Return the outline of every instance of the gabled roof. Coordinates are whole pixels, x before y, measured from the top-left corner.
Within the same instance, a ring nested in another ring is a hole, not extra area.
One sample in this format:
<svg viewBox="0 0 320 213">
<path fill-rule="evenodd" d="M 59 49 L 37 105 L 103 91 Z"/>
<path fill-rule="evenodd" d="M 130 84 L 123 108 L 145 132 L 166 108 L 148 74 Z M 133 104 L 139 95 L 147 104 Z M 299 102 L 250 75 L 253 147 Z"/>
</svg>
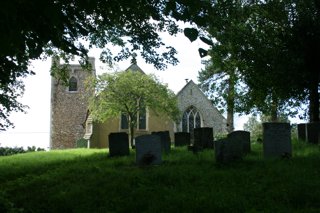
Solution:
<svg viewBox="0 0 320 213">
<path fill-rule="evenodd" d="M 208 104 L 212 106 L 212 109 L 216 111 L 220 116 L 222 119 L 226 120 L 226 119 L 219 111 L 212 103 L 199 87 L 197 84 L 196 84 L 191 80 L 176 94 L 177 98 L 189 85 L 192 86 L 198 90 L 203 98 Z"/>
<path fill-rule="evenodd" d="M 143 74 L 145 74 L 143 70 L 135 63 L 131 64 L 125 71 L 129 71 L 130 70 L 134 72 L 139 72 Z"/>
<path fill-rule="evenodd" d="M 177 94 L 175 95 L 177 96 L 190 84 L 195 84 L 196 85 L 191 79 Z M 198 89 L 202 92 L 199 88 Z M 197 86 L 197 87 L 198 87 L 199 86 Z"/>
</svg>

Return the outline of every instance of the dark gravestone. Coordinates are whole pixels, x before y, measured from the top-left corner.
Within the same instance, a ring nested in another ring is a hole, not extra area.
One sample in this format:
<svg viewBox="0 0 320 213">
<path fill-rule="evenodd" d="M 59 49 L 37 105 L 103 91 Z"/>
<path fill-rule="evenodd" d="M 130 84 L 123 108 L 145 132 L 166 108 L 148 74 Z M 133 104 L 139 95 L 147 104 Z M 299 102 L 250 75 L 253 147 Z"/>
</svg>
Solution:
<svg viewBox="0 0 320 213">
<path fill-rule="evenodd" d="M 304 123 L 302 124 L 298 124 L 297 127 L 298 139 L 304 141 L 306 140 L 306 124 Z"/>
<path fill-rule="evenodd" d="M 110 157 L 120 156 L 124 156 L 129 155 L 129 143 L 128 134 L 123 132 L 118 132 L 120 133 L 110 133 L 109 136 L 109 151 Z"/>
<path fill-rule="evenodd" d="M 216 162 L 219 163 L 229 163 L 238 160 L 242 159 L 243 154 L 242 153 L 243 149 L 243 145 L 237 141 L 229 138 L 223 138 L 225 139 L 221 139 L 214 142 L 215 156 Z"/>
<path fill-rule="evenodd" d="M 313 144 L 318 144 L 319 142 L 320 123 L 316 122 L 314 123 L 310 123 L 306 124 L 306 141 Z"/>
<path fill-rule="evenodd" d="M 195 128 L 193 132 L 193 143 L 192 145 L 188 147 L 188 150 L 196 152 L 203 149 L 203 146 L 201 138 L 201 128 Z"/>
<path fill-rule="evenodd" d="M 234 131 L 229 134 L 228 133 L 228 138 L 233 141 L 242 144 L 243 150 L 242 149 L 243 154 L 247 154 L 251 152 L 250 134 L 250 132 L 246 131 Z"/>
<path fill-rule="evenodd" d="M 174 141 L 175 147 L 183 146 L 187 146 L 190 145 L 190 133 L 186 132 L 178 132 L 174 134 Z"/>
<path fill-rule="evenodd" d="M 160 136 L 156 135 L 144 135 L 136 137 L 135 141 L 136 149 L 136 163 L 141 166 L 148 165 L 157 165 L 161 164 L 162 160 L 161 155 L 161 140 Z"/>
<path fill-rule="evenodd" d="M 160 131 L 158 132 L 153 132 L 150 134 L 154 135 L 158 135 L 160 137 L 161 141 L 161 148 L 163 152 L 168 153 L 170 152 L 171 146 L 171 142 L 170 135 L 169 131 Z"/>
<path fill-rule="evenodd" d="M 198 149 L 198 150 L 211 148 L 215 147 L 213 145 L 213 128 L 205 127 L 201 128 L 195 128 L 194 131 L 194 147 Z"/>
<path fill-rule="evenodd" d="M 291 156 L 292 154 L 291 139 L 291 128 L 289 123 L 263 123 L 263 153 L 265 158 L 272 157 L 281 157 L 286 158 Z"/>
</svg>

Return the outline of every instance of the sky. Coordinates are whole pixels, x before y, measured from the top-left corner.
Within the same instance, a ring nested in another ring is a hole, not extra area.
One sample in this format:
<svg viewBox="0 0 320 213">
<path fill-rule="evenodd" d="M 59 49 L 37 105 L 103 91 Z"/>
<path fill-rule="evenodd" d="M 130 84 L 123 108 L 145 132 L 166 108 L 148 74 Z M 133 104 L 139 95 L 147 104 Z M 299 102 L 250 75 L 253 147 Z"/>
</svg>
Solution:
<svg viewBox="0 0 320 213">
<path fill-rule="evenodd" d="M 10 120 L 14 123 L 15 127 L 4 132 L 0 132 L 0 146 L 20 147 L 37 146 L 35 147 L 49 148 L 50 117 L 50 106 L 51 78 L 49 72 L 51 64 L 51 59 L 43 60 L 38 60 L 32 61 L 32 67 L 37 75 L 29 76 L 24 80 L 25 86 L 25 93 L 23 97 L 20 101 L 24 104 L 29 106 L 26 114 L 22 113 L 12 113 Z M 181 62 L 175 66 L 169 65 L 165 71 L 156 70 L 153 65 L 147 64 L 141 58 L 137 57 L 137 63 L 140 68 L 147 73 L 154 73 L 163 83 L 167 83 L 169 88 L 176 93 L 186 84 L 186 79 L 192 80 L 198 84 L 197 74 L 203 67 L 198 51 L 198 47 L 207 48 L 205 44 L 200 41 L 191 42 L 183 35 L 181 34 L 175 37 L 164 35 L 162 37 L 165 44 L 173 46 L 178 52 L 177 58 Z M 106 66 L 99 61 L 99 50 L 91 50 L 88 55 L 96 58 L 96 65 L 97 75 L 106 71 Z M 242 129 L 244 123 L 247 121 L 248 117 L 235 117 L 235 129 Z M 120 70 L 124 70 L 130 66 L 130 60 L 118 63 L 116 69 Z"/>
</svg>

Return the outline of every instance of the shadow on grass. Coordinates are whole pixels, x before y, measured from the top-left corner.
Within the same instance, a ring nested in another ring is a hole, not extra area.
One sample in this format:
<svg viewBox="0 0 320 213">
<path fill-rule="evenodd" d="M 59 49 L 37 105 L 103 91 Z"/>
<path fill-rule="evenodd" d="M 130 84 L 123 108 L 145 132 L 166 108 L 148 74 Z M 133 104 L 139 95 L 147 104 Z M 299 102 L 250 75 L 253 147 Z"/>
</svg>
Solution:
<svg viewBox="0 0 320 213">
<path fill-rule="evenodd" d="M 320 182 L 319 178 L 320 173 L 319 162 L 319 149 L 315 147 L 306 152 L 306 147 L 300 146 L 299 150 L 295 150 L 292 159 L 285 160 L 277 159 L 270 159 L 266 160 L 261 157 L 261 146 L 253 147 L 253 151 L 242 160 L 226 165 L 219 165 L 215 163 L 213 150 L 206 150 L 195 155 L 184 148 L 173 148 L 169 154 L 163 155 L 163 164 L 159 166 L 153 166 L 142 168 L 135 165 L 135 154 L 132 149 L 129 156 L 109 158 L 106 150 L 75 150 L 47 153 L 47 156 L 35 155 L 24 156 L 0 161 L 1 181 L 1 187 L 6 201 L 15 208 L 22 208 L 27 212 L 174 212 L 194 212 L 202 211 L 233 212 L 289 212 L 302 211 L 307 212 L 320 209 Z"/>
</svg>

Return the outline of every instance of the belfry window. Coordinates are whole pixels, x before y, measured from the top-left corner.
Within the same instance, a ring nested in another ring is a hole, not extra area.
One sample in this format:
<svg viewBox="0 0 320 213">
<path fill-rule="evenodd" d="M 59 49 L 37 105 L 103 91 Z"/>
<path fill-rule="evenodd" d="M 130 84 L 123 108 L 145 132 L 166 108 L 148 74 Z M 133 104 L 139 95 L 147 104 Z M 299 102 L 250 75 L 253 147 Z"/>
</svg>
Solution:
<svg viewBox="0 0 320 213">
<path fill-rule="evenodd" d="M 69 80 L 69 91 L 77 91 L 78 89 L 78 84 L 76 83 L 78 83 L 76 78 L 75 77 L 71 77 Z"/>
<path fill-rule="evenodd" d="M 200 128 L 201 126 L 201 121 L 200 114 L 196 109 L 195 107 L 191 106 L 183 113 L 182 122 L 182 131 L 184 132 L 188 132 L 192 133 L 194 128 Z"/>
</svg>

